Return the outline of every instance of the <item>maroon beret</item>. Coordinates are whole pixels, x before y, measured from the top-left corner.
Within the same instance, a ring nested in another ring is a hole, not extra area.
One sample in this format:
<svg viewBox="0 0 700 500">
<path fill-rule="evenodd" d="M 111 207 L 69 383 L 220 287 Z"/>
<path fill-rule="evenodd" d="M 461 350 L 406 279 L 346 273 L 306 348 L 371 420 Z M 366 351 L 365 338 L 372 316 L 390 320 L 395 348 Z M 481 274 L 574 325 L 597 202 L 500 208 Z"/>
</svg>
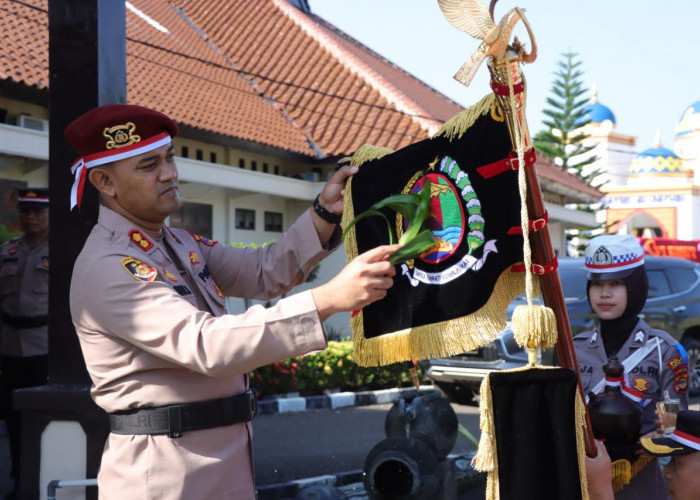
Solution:
<svg viewBox="0 0 700 500">
<path fill-rule="evenodd" d="M 117 104 L 103 106 L 90 110 L 73 121 L 65 130 L 65 138 L 73 145 L 80 155 L 79 159 L 70 167 L 75 179 L 71 194 L 71 209 L 80 204 L 87 170 L 93 167 L 136 156 L 158 148 L 169 143 L 178 132 L 177 124 L 169 117 L 155 110 L 140 106 L 124 104 Z"/>
</svg>

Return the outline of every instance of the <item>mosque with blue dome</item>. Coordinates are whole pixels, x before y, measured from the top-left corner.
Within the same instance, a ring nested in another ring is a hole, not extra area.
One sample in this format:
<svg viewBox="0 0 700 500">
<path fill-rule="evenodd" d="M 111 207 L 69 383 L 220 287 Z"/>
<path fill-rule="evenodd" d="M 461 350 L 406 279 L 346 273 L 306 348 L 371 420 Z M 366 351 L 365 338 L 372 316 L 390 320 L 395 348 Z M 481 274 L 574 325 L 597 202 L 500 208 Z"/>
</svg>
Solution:
<svg viewBox="0 0 700 500">
<path fill-rule="evenodd" d="M 600 168 L 603 173 L 601 190 L 606 194 L 603 200 L 606 232 L 628 234 L 648 238 L 653 237 L 686 240 L 700 240 L 700 101 L 690 105 L 684 110 L 676 127 L 672 149 L 661 145 L 658 131 L 653 145 L 637 153 L 635 137 L 623 134 L 616 130 L 616 118 L 611 109 L 599 102 L 594 87 L 591 99 L 585 108 L 589 122 L 582 128 L 587 137 L 583 144 L 595 146 L 591 153 L 599 158 L 590 168 Z"/>
</svg>

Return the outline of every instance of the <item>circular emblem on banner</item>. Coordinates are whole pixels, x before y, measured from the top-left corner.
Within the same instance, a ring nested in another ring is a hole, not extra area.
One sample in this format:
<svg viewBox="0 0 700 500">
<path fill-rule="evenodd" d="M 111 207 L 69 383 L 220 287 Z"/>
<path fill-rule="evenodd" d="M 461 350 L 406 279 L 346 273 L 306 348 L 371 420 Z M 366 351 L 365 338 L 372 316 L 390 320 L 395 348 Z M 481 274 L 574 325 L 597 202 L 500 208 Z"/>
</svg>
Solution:
<svg viewBox="0 0 700 500">
<path fill-rule="evenodd" d="M 426 179 L 431 183 L 431 190 L 430 213 L 428 225 L 436 239 L 437 243 L 421 254 L 420 259 L 425 262 L 433 264 L 443 261 L 455 253 L 463 238 L 465 223 L 465 217 L 459 193 L 445 175 L 434 173 L 430 173 L 419 178 L 411 188 L 411 193 L 419 193 L 425 183 Z M 404 220 L 404 231 L 407 226 Z"/>
</svg>

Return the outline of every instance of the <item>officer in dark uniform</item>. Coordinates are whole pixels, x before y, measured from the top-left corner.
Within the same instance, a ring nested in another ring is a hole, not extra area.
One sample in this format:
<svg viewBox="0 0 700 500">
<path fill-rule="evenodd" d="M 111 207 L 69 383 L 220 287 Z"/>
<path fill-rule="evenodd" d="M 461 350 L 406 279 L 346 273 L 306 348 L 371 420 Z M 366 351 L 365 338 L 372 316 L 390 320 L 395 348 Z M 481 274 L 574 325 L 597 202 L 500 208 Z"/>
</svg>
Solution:
<svg viewBox="0 0 700 500">
<path fill-rule="evenodd" d="M 15 411 L 12 402 L 12 392 L 17 389 L 46 384 L 48 357 L 48 285 L 49 263 L 48 231 L 49 227 L 48 202 L 48 189 L 29 188 L 19 190 L 18 204 L 19 220 L 24 235 L 3 244 L 0 250 L 0 353 L 2 373 L 0 377 L 0 419 L 5 418 L 9 437 L 12 467 L 10 474 L 16 485 L 19 478 L 20 454 L 20 425 L 19 412 Z"/>
</svg>

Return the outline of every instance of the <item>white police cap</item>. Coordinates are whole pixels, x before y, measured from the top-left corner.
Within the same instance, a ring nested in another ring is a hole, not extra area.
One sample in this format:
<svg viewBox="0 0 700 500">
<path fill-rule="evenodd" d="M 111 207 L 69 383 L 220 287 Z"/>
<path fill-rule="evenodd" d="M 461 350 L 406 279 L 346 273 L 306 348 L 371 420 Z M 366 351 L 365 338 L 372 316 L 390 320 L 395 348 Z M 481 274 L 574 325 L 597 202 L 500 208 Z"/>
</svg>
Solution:
<svg viewBox="0 0 700 500">
<path fill-rule="evenodd" d="M 596 237 L 591 240 L 585 250 L 585 261 L 586 275 L 589 280 L 596 279 L 610 280 L 623 278 L 630 275 L 637 267 L 644 265 L 644 251 L 636 237 L 629 235 L 614 234 L 616 235 L 605 235 Z"/>
</svg>

